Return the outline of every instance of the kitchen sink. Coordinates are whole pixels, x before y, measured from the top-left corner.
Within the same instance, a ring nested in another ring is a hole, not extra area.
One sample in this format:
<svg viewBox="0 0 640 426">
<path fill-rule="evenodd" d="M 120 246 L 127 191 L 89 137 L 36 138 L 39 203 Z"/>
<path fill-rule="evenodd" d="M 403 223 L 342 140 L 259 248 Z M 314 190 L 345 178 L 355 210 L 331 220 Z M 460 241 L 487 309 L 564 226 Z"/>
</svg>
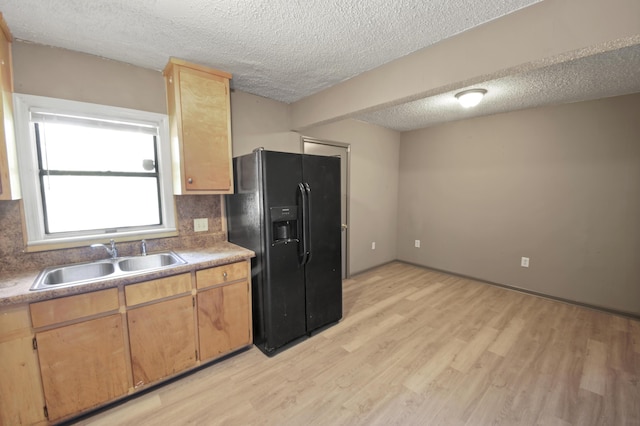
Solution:
<svg viewBox="0 0 640 426">
<path fill-rule="evenodd" d="M 188 263 L 173 251 L 159 253 L 104 260 L 92 262 L 50 267 L 43 270 L 38 276 L 29 290 L 41 290 L 85 284 L 105 279 L 118 278 L 184 264 Z"/>
<path fill-rule="evenodd" d="M 102 262 L 87 263 L 85 264 L 71 265 L 55 268 L 44 275 L 42 283 L 47 286 L 64 284 L 70 282 L 83 281 L 100 278 L 115 273 L 115 267 L 113 263 L 100 261 Z"/>
<path fill-rule="evenodd" d="M 131 257 L 119 261 L 118 266 L 122 271 L 129 272 L 153 269 L 184 263 L 185 262 L 174 253 L 169 252 L 167 253 L 163 253 L 151 254 L 144 256 Z"/>
</svg>

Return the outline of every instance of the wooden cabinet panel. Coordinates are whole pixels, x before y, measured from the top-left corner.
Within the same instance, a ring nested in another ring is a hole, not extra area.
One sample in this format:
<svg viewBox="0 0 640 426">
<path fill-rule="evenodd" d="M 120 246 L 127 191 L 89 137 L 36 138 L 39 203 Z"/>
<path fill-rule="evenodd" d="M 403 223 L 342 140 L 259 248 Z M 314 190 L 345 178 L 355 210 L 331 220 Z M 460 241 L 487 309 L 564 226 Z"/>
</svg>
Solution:
<svg viewBox="0 0 640 426">
<path fill-rule="evenodd" d="M 249 273 L 249 262 L 243 261 L 206 269 L 200 270 L 196 272 L 196 285 L 198 289 L 234 281 L 247 278 Z"/>
<path fill-rule="evenodd" d="M 0 425 L 30 425 L 45 420 L 44 411 L 44 400 L 36 351 L 33 348 L 33 335 L 30 329 L 29 312 L 27 305 L 11 307 L 0 310 Z"/>
<path fill-rule="evenodd" d="M 12 36 L 1 13 L 0 14 L 0 200 L 11 200 L 21 198 L 18 171 L 17 156 L 15 142 L 15 132 L 13 122 L 13 100 L 12 96 L 13 88 L 12 67 L 11 46 Z"/>
<path fill-rule="evenodd" d="M 41 380 L 38 365 L 37 356 L 33 348 L 31 335 L 10 341 L 0 343 L 0 403 L 0 425 L 30 425 L 45 420 L 43 408 L 45 404 L 42 394 Z"/>
<path fill-rule="evenodd" d="M 195 365 L 196 359 L 195 323 L 193 309 L 193 299 L 191 295 L 128 310 L 128 319 L 130 346 L 134 383 L 136 387 L 156 381 L 187 369 Z"/>
<path fill-rule="evenodd" d="M 183 274 L 159 279 L 126 286 L 125 289 L 125 294 L 127 306 L 131 306 L 140 304 L 185 293 L 190 292 L 192 287 L 190 274 Z"/>
<path fill-rule="evenodd" d="M 119 306 L 117 288 L 112 288 L 104 290 L 34 303 L 30 305 L 31 316 L 33 327 L 36 328 L 78 319 L 111 311 L 118 310 Z"/>
<path fill-rule="evenodd" d="M 50 420 L 55 420 L 96 406 L 125 394 L 128 388 L 126 361 L 121 314 L 115 314 L 101 318 L 54 329 L 36 334 L 39 359 L 46 403 Z"/>
<path fill-rule="evenodd" d="M 172 58 L 164 70 L 167 86 L 167 100 L 171 134 L 174 175 L 174 191 L 179 194 L 187 193 L 220 194 L 233 192 L 231 157 L 231 130 L 229 84 L 230 74 Z"/>
<path fill-rule="evenodd" d="M 200 359 L 205 360 L 220 356 L 233 350 L 250 344 L 252 339 L 251 332 L 251 311 L 249 285 L 247 281 L 217 287 L 198 293 L 198 325 L 200 345 Z"/>
</svg>

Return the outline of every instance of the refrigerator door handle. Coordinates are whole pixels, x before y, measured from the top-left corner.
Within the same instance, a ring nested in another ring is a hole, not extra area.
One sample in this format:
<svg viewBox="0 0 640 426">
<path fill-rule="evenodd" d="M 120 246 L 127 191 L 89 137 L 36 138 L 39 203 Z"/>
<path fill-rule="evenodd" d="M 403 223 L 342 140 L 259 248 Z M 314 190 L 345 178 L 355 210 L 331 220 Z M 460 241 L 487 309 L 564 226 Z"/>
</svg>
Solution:
<svg viewBox="0 0 640 426">
<path fill-rule="evenodd" d="M 306 234 L 307 232 L 307 228 L 306 223 L 308 214 L 306 210 L 307 204 L 307 192 L 305 187 L 303 183 L 298 183 L 298 189 L 300 192 L 301 203 L 302 225 L 302 233 L 298 247 L 298 251 L 299 261 L 300 265 L 305 265 L 307 262 L 307 249 L 308 239 Z"/>
<path fill-rule="evenodd" d="M 306 228 L 305 231 L 305 243 L 306 259 L 305 264 L 308 264 L 311 259 L 312 255 L 311 246 L 311 209 L 311 199 L 312 201 L 311 193 L 311 189 L 308 183 L 305 182 L 304 185 L 305 191 L 307 195 L 306 198 L 306 207 L 305 222 L 304 224 Z"/>
</svg>

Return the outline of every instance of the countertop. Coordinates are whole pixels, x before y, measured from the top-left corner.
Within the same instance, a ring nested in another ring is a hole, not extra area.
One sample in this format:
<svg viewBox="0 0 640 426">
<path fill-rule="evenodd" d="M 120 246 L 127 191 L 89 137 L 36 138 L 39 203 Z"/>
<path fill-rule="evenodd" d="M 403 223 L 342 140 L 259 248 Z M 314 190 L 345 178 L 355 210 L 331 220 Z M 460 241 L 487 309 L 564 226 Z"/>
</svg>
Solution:
<svg viewBox="0 0 640 426">
<path fill-rule="evenodd" d="M 221 242 L 209 247 L 200 249 L 174 250 L 177 254 L 185 260 L 187 264 L 167 268 L 108 279 L 101 280 L 79 285 L 35 291 L 30 291 L 29 289 L 41 271 L 39 270 L 21 272 L 17 274 L 6 275 L 0 275 L 0 307 L 33 302 L 109 288 L 140 282 L 193 271 L 249 259 L 255 256 L 255 252 L 227 242 Z"/>
</svg>

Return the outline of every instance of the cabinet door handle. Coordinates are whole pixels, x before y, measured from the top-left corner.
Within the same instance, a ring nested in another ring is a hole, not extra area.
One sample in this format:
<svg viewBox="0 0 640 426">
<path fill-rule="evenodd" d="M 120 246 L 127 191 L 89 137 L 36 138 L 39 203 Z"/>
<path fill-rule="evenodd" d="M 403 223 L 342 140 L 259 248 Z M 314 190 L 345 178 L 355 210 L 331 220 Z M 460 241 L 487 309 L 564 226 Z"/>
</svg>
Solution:
<svg viewBox="0 0 640 426">
<path fill-rule="evenodd" d="M 223 273 L 223 277 L 226 279 L 228 275 L 226 271 L 224 272 Z"/>
<path fill-rule="evenodd" d="M 187 181 L 190 185 L 191 184 L 193 183 L 193 179 L 192 178 L 188 178 Z"/>
</svg>

